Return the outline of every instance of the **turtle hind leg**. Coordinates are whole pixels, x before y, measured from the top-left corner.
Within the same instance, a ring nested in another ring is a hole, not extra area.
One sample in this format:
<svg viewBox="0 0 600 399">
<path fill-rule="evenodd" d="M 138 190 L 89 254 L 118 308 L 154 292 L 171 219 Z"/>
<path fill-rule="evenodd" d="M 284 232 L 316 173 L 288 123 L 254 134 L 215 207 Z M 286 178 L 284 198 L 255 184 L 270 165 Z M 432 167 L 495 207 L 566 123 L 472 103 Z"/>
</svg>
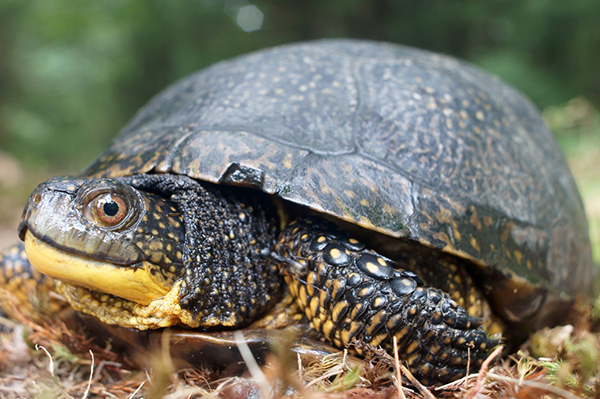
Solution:
<svg viewBox="0 0 600 399">
<path fill-rule="evenodd" d="M 413 272 L 401 269 L 396 263 L 368 249 L 364 245 L 341 232 L 332 224 L 316 219 L 299 219 L 286 227 L 280 236 L 275 249 L 275 256 L 281 263 L 282 271 L 292 294 L 313 327 L 337 347 L 347 347 L 356 339 L 391 352 L 394 336 L 398 339 L 400 357 L 405 361 L 416 377 L 427 383 L 436 384 L 447 382 L 461 377 L 466 373 L 468 365 L 474 369 L 478 367 L 498 340 L 490 338 L 480 327 L 483 320 L 472 316 L 441 290 L 425 286 L 422 280 Z"/>
</svg>

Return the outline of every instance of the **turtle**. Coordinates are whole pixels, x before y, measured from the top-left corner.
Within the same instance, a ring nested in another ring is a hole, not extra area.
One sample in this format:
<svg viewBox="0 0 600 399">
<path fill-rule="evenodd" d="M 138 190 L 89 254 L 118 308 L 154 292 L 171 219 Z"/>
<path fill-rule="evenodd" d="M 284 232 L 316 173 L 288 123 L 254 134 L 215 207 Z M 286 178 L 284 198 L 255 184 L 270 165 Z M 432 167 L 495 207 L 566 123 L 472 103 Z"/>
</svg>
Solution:
<svg viewBox="0 0 600 399">
<path fill-rule="evenodd" d="M 518 340 L 534 328 L 559 323 L 577 294 L 595 294 L 587 223 L 576 185 L 558 146 L 532 103 L 515 89 L 471 65 L 448 56 L 394 44 L 346 39 L 330 39 L 275 47 L 218 63 L 183 79 L 156 96 L 135 115 L 104 152 L 77 177 L 55 177 L 35 188 L 23 213 L 19 234 L 33 267 L 56 280 L 55 288 L 76 309 L 109 324 L 143 330 L 179 325 L 204 331 L 235 330 L 258 324 L 277 326 L 303 319 L 325 341 L 361 355 L 374 346 L 390 351 L 395 340 L 401 358 L 415 376 L 428 385 L 452 381 L 480 365 L 502 336 Z M 279 308 L 284 298 L 293 299 Z"/>
</svg>

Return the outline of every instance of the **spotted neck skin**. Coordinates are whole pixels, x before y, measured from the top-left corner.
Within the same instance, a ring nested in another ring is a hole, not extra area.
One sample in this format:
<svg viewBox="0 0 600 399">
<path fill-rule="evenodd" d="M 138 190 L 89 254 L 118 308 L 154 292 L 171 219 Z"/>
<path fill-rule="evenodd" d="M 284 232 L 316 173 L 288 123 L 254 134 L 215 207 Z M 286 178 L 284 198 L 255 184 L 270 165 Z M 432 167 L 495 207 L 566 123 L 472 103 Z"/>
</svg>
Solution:
<svg viewBox="0 0 600 399">
<path fill-rule="evenodd" d="M 261 315 L 279 299 L 281 292 L 281 280 L 276 264 L 269 254 L 277 233 L 276 217 L 262 204 L 255 191 L 246 196 L 244 190 L 216 187 L 207 183 L 201 183 L 185 176 L 165 174 L 152 175 L 142 175 L 122 178 L 121 181 L 138 189 L 156 192 L 176 204 L 185 225 L 185 246 L 182 254 L 184 269 L 180 295 L 180 307 L 191 312 L 194 321 L 190 325 L 194 327 L 236 327 L 247 325 Z"/>
</svg>

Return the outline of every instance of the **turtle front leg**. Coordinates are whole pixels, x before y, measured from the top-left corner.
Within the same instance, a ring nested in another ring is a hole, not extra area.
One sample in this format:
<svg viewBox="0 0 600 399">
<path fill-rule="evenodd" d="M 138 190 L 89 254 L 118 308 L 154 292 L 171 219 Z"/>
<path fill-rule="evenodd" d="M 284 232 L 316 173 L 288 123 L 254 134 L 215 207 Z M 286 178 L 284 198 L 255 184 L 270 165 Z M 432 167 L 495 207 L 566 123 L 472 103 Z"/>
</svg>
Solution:
<svg viewBox="0 0 600 399">
<path fill-rule="evenodd" d="M 301 219 L 288 225 L 281 234 L 276 247 L 276 256 L 281 262 L 284 275 L 292 294 L 314 328 L 323 334 L 325 338 L 338 347 L 347 347 L 356 339 L 392 352 L 393 336 L 397 338 L 400 356 L 408 365 L 412 373 L 425 384 L 440 384 L 466 375 L 468 363 L 473 371 L 479 367 L 491 348 L 498 344 L 498 340 L 488 337 L 481 327 L 482 319 L 471 316 L 444 292 L 435 288 L 423 286 L 423 281 L 415 273 L 401 269 L 397 263 L 366 248 L 363 244 L 343 233 L 330 223 L 314 219 Z"/>
</svg>

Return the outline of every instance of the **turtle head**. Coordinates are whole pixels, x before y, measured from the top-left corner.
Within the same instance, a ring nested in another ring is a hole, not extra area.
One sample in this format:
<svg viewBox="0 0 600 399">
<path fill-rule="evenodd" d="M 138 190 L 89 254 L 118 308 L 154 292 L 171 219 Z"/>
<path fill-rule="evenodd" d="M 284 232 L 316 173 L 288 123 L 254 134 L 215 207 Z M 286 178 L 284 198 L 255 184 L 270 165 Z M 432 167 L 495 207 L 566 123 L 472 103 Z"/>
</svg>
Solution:
<svg viewBox="0 0 600 399">
<path fill-rule="evenodd" d="M 58 280 L 57 289 L 75 309 L 96 316 L 107 323 L 143 329 L 161 327 L 184 322 L 179 306 L 179 280 L 183 273 L 182 255 L 185 233 L 181 215 L 173 203 L 155 194 L 140 191 L 116 179 L 89 179 L 58 177 L 41 184 L 32 194 L 24 211 L 19 228 L 19 235 L 25 243 L 28 259 L 37 270 Z"/>
</svg>

